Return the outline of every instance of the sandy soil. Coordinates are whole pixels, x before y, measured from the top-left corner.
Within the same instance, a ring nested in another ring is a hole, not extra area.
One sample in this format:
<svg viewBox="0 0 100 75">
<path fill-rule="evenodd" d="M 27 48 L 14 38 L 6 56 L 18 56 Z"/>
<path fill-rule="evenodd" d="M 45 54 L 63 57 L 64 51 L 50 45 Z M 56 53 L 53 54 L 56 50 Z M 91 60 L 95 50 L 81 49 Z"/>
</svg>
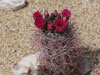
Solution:
<svg viewBox="0 0 100 75">
<path fill-rule="evenodd" d="M 37 32 L 37 28 L 35 28 L 33 20 L 32 15 L 35 11 L 40 10 L 43 14 L 43 12 L 46 8 L 49 12 L 53 12 L 56 8 L 60 13 L 62 9 L 67 8 L 71 10 L 72 14 L 71 18 L 71 22 L 74 23 L 74 27 L 77 29 L 77 33 L 79 33 L 79 37 L 81 38 L 80 45 L 81 46 L 85 48 L 89 48 L 92 51 L 96 51 L 100 50 L 100 14 L 100 0 L 26 0 L 28 3 L 28 5 L 24 8 L 18 11 L 0 11 L 0 75 L 12 75 L 11 70 L 16 64 L 19 61 L 25 56 L 33 53 L 37 49 L 35 45 L 32 45 L 32 34 L 36 33 Z M 91 73 L 91 75 L 100 75 L 100 70 L 99 72 L 100 66 L 100 59 L 98 55 L 98 64 L 96 64 Z M 96 54 L 92 57 L 94 58 L 97 56 Z M 33 38 L 35 38 L 34 36 Z"/>
</svg>

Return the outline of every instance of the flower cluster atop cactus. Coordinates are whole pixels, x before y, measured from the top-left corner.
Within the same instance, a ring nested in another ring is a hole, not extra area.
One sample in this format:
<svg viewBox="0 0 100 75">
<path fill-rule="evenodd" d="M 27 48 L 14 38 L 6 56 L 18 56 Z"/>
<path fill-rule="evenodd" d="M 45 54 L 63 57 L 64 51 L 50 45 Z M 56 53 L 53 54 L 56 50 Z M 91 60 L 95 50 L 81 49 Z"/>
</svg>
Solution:
<svg viewBox="0 0 100 75">
<path fill-rule="evenodd" d="M 43 30 L 45 30 L 53 32 L 62 32 L 66 29 L 68 25 L 68 21 L 71 15 L 71 14 L 70 10 L 66 9 L 65 9 L 60 13 L 58 13 L 56 9 L 53 13 L 49 14 L 47 10 L 44 11 L 44 15 L 40 14 L 42 13 L 38 11 L 33 14 L 33 17 L 35 21 L 35 26 L 40 29 Z"/>
</svg>

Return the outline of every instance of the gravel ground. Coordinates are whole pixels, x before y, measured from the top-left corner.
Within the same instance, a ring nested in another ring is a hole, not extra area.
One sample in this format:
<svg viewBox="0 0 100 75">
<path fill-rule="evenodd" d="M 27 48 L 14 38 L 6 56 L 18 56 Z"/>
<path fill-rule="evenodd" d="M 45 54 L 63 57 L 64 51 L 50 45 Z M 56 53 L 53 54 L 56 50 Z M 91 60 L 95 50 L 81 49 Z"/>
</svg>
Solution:
<svg viewBox="0 0 100 75">
<path fill-rule="evenodd" d="M 12 75 L 11 70 L 23 57 L 33 53 L 37 50 L 37 46 L 32 44 L 32 34 L 36 33 L 38 30 L 39 29 L 35 28 L 33 18 L 32 20 L 32 15 L 35 11 L 40 10 L 43 14 L 43 12 L 46 8 L 49 12 L 53 12 L 55 9 L 59 11 L 59 13 L 62 9 L 67 8 L 71 10 L 72 14 L 71 18 L 71 22 L 74 23 L 74 26 L 77 30 L 77 34 L 78 32 L 80 39 L 81 37 L 80 46 L 81 46 L 85 48 L 89 48 L 91 50 L 92 54 L 91 59 L 95 60 L 98 59 L 98 63 L 97 65 L 94 61 L 94 66 L 92 71 L 91 74 L 92 75 L 100 75 L 100 70 L 99 72 L 100 66 L 100 60 L 98 52 L 100 49 L 99 42 L 100 44 L 100 0 L 26 0 L 28 3 L 28 5 L 24 8 L 18 11 L 0 11 L 0 75 Z M 97 53 L 94 52 L 98 51 L 97 52 Z M 35 38 L 34 36 L 33 38 Z"/>
</svg>

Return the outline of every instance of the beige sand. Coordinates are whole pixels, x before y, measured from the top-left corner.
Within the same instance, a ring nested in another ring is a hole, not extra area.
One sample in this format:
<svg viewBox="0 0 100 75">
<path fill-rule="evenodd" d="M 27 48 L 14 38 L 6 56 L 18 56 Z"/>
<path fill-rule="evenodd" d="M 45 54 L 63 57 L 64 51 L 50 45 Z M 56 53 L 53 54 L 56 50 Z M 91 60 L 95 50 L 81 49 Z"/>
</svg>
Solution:
<svg viewBox="0 0 100 75">
<path fill-rule="evenodd" d="M 37 30 L 37 28 L 35 28 L 32 17 L 32 15 L 35 11 L 39 10 L 42 12 L 46 9 L 50 12 L 54 11 L 56 9 L 60 12 L 62 9 L 67 8 L 71 10 L 72 14 L 71 20 L 73 24 L 74 22 L 75 24 L 75 28 L 77 28 L 77 32 L 79 33 L 80 32 L 79 36 L 82 40 L 80 42 L 80 46 L 89 47 L 92 51 L 96 50 L 100 48 L 100 0 L 27 0 L 25 1 L 29 2 L 28 6 L 18 11 L 0 11 L 0 75 L 12 75 L 11 70 L 16 64 L 19 61 L 25 56 L 31 54 L 36 50 L 35 45 L 33 46 L 31 42 L 32 33 L 33 35 Z M 100 64 L 99 64 L 98 64 L 92 72 L 91 75 L 100 75 L 100 70 L 99 72 L 100 66 Z M 34 36 L 33 38 L 35 38 Z M 98 62 L 100 63 L 100 61 Z"/>
</svg>

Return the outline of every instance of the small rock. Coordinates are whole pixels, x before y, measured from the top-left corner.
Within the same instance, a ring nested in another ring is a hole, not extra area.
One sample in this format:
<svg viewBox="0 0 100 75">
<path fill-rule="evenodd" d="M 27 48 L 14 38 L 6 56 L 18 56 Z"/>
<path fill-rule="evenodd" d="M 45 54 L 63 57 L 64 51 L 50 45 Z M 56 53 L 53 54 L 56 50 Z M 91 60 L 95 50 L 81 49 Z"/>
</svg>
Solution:
<svg viewBox="0 0 100 75">
<path fill-rule="evenodd" d="M 37 52 L 34 54 L 32 54 L 22 59 L 15 68 L 16 69 L 11 70 L 13 71 L 13 75 L 38 75 L 39 61 L 38 61 L 40 53 L 41 52 Z"/>
<path fill-rule="evenodd" d="M 82 65 L 81 75 L 87 75 L 92 69 L 92 63 L 90 62 L 86 59 L 83 60 L 81 65 Z"/>
<path fill-rule="evenodd" d="M 1 0 L 0 3 L 0 10 L 17 10 L 25 6 L 25 1 L 23 0 Z"/>
</svg>

